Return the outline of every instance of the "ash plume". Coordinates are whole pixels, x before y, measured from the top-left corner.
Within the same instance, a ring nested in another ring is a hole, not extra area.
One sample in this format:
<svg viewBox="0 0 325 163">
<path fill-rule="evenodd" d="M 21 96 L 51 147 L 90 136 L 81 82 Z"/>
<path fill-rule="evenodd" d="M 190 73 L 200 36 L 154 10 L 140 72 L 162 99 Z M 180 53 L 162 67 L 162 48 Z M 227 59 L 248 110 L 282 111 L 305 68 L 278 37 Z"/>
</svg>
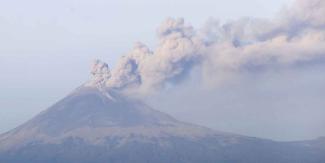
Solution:
<svg viewBox="0 0 325 163">
<path fill-rule="evenodd" d="M 151 50 L 145 45 L 141 43 L 137 43 L 131 51 L 120 59 L 110 74 L 105 64 L 98 62 L 95 67 L 96 81 L 104 82 L 106 87 L 122 90 L 134 90 L 143 93 L 149 93 L 164 87 L 166 84 L 184 80 L 194 67 L 199 67 L 202 75 L 202 83 L 214 84 L 230 75 L 243 71 L 250 71 L 250 69 L 269 68 L 294 65 L 298 63 L 310 63 L 325 57 L 325 1 L 321 0 L 297 0 L 290 6 L 279 12 L 278 16 L 272 19 L 263 19 L 247 18 L 225 23 L 221 23 L 216 20 L 209 20 L 206 25 L 199 29 L 195 29 L 181 18 L 177 19 L 169 18 L 161 24 L 157 31 L 158 37 L 158 45 L 156 49 Z"/>
</svg>

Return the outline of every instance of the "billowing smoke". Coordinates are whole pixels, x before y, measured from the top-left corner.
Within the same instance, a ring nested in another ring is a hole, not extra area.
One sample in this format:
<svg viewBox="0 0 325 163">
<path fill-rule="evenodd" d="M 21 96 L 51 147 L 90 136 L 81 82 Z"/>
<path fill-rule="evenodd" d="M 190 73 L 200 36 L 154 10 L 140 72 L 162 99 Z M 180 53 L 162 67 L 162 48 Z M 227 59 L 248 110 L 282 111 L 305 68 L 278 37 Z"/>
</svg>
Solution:
<svg viewBox="0 0 325 163">
<path fill-rule="evenodd" d="M 125 56 L 121 58 L 117 65 L 112 71 L 110 75 L 106 64 L 99 62 L 95 64 L 93 73 L 97 77 L 96 81 L 104 81 L 107 87 L 124 90 L 135 90 L 143 93 L 147 93 L 163 87 L 169 83 L 176 83 L 185 79 L 194 67 L 199 67 L 202 71 L 202 81 L 216 82 L 228 75 L 237 73 L 241 71 L 248 71 L 252 69 L 267 68 L 272 68 L 273 66 L 294 65 L 298 63 L 311 63 L 314 61 L 325 57 L 325 1 L 321 0 L 297 0 L 292 6 L 280 12 L 279 16 L 271 20 L 253 19 L 246 18 L 224 24 L 222 24 L 215 20 L 209 20 L 203 28 L 196 30 L 191 26 L 186 24 L 183 19 L 174 19 L 170 18 L 163 22 L 158 29 L 158 38 L 159 44 L 155 50 L 151 50 L 145 45 L 141 43 L 137 43 L 131 51 Z"/>
<path fill-rule="evenodd" d="M 108 65 L 108 64 L 105 63 L 99 60 L 95 60 L 92 65 L 91 70 L 92 78 L 89 83 L 86 83 L 90 85 L 102 86 L 106 85 L 106 82 L 110 79 L 111 75 Z"/>
<path fill-rule="evenodd" d="M 121 89 L 126 88 L 135 88 L 145 92 L 151 91 L 161 87 L 167 82 L 172 82 L 177 80 L 181 80 L 189 70 L 200 61 L 201 48 L 204 46 L 195 33 L 194 29 L 190 26 L 186 26 L 183 19 L 173 19 L 169 18 L 162 24 L 158 30 L 159 45 L 155 51 L 151 51 L 148 47 L 141 43 L 137 43 L 129 53 L 129 54 L 121 58 L 116 67 L 112 72 L 112 78 L 106 83 L 110 87 Z"/>
</svg>

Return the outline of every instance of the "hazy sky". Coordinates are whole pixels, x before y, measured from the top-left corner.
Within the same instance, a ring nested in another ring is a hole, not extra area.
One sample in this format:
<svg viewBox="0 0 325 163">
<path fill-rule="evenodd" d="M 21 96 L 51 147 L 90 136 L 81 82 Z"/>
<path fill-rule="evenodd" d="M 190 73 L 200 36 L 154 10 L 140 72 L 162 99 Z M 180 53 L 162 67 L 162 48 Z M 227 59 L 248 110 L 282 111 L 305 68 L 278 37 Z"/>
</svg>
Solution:
<svg viewBox="0 0 325 163">
<path fill-rule="evenodd" d="M 285 5 L 291 0 L 275 0 L 271 1 L 257 0 L 236 1 L 232 0 L 154 0 L 122 0 L 118 1 L 96 0 L 59 0 L 53 1 L 35 0 L 25 1 L 13 0 L 0 3 L 0 101 L 0 132 L 4 132 L 22 123 L 52 104 L 89 78 L 89 66 L 92 60 L 98 58 L 103 59 L 113 66 L 118 58 L 129 50 L 136 41 L 142 41 L 152 47 L 156 44 L 156 28 L 166 17 L 182 17 L 194 26 L 199 27 L 208 19 L 212 17 L 224 21 L 245 17 L 255 17 L 268 18 L 274 16 Z M 160 95 L 148 100 L 152 105 L 173 115 L 180 119 L 208 126 L 220 130 L 224 130 L 248 135 L 272 138 L 280 140 L 307 139 L 325 135 L 321 128 L 325 126 L 325 122 L 321 115 L 325 115 L 323 98 L 325 94 L 318 90 L 324 90 L 325 77 L 321 76 L 325 69 L 321 63 L 313 66 L 305 66 L 272 71 L 261 74 L 247 74 L 239 78 L 237 82 L 225 84 L 213 90 L 202 90 L 194 87 L 195 79 L 176 90 L 167 90 Z M 185 99 L 192 102 L 184 103 Z"/>
</svg>

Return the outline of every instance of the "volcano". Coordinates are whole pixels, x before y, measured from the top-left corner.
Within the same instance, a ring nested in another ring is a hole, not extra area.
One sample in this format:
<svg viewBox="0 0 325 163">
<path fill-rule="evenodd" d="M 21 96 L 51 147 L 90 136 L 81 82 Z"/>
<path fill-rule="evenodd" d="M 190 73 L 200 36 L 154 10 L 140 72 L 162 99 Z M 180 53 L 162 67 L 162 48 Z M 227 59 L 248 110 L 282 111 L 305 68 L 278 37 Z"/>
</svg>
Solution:
<svg viewBox="0 0 325 163">
<path fill-rule="evenodd" d="M 85 84 L 75 90 L 67 96 L 32 119 L 18 127 L 0 136 L 0 163 L 7 163 L 300 163 L 325 163 L 325 138 L 315 140 L 294 142 L 280 142 L 218 131 L 192 124 L 179 121 L 169 115 L 153 109 L 141 101 L 126 96 L 118 91 L 97 85 L 98 84 Z M 95 79 L 96 83 L 102 80 Z"/>
</svg>

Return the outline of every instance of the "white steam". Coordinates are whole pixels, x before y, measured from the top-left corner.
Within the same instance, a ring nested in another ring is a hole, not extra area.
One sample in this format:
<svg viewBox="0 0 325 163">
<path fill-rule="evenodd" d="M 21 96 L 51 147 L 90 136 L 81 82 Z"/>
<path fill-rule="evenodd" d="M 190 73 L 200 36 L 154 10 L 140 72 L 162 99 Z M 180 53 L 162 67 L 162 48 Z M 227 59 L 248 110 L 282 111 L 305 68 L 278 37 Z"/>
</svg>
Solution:
<svg viewBox="0 0 325 163">
<path fill-rule="evenodd" d="M 178 82 L 184 79 L 191 70 L 196 66 L 200 67 L 202 71 L 202 81 L 216 82 L 228 75 L 244 70 L 257 69 L 261 67 L 267 68 L 272 66 L 293 65 L 299 63 L 309 63 L 325 57 L 325 1 L 321 0 L 297 0 L 292 6 L 282 11 L 279 16 L 271 20 L 251 19 L 242 19 L 224 24 L 211 20 L 202 28 L 196 31 L 192 26 L 185 24 L 184 19 L 174 19 L 170 18 L 163 22 L 158 29 L 158 36 L 159 44 L 155 50 L 151 50 L 145 45 L 141 43 L 137 43 L 131 51 L 125 56 L 121 58 L 117 65 L 110 74 L 107 65 L 101 62 L 96 62 L 93 68 L 94 79 L 95 83 L 101 83 L 108 87 L 123 90 L 126 88 L 144 93 L 150 92 L 159 88 L 164 87 L 166 83 L 174 82 Z"/>
</svg>

